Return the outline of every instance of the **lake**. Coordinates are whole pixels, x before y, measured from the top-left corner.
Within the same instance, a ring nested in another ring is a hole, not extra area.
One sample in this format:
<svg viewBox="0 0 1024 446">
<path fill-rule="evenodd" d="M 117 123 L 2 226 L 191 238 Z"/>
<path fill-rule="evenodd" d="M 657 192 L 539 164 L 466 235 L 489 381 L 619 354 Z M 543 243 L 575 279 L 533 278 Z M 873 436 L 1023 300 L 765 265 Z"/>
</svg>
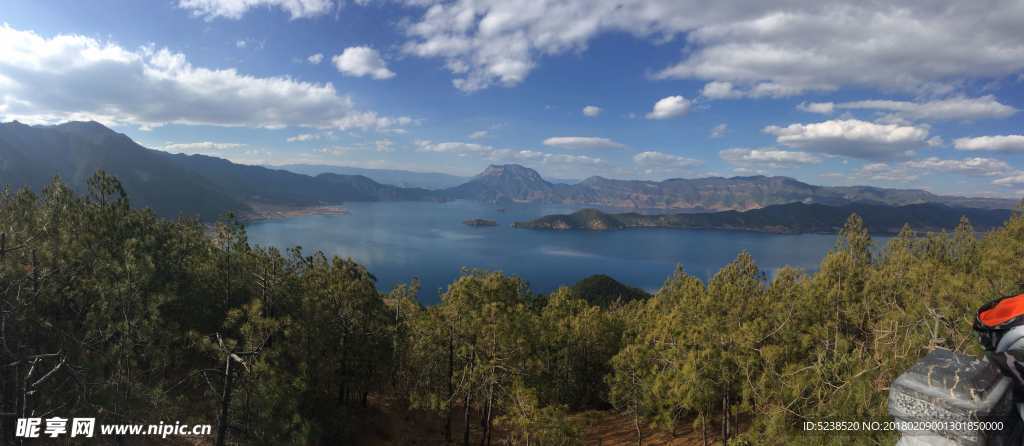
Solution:
<svg viewBox="0 0 1024 446">
<path fill-rule="evenodd" d="M 348 213 L 343 215 L 313 215 L 253 222 L 247 225 L 249 239 L 256 244 L 281 248 L 300 246 L 308 253 L 319 250 L 330 256 L 350 257 L 364 265 L 378 278 L 378 287 L 384 292 L 417 276 L 423 284 L 419 298 L 426 304 L 436 303 L 442 291 L 457 277 L 463 267 L 497 270 L 524 277 L 535 292 L 548 292 L 593 274 L 605 273 L 626 284 L 652 291 L 658 288 L 680 263 L 688 273 L 706 280 L 743 250 L 749 251 L 760 267 L 770 274 L 785 264 L 813 271 L 834 243 L 837 236 L 817 234 L 783 235 L 728 231 L 645 229 L 599 232 L 577 231 L 541 231 L 511 228 L 511 224 L 548 214 L 572 212 L 577 209 L 560 206 L 518 205 L 503 206 L 467 201 L 443 203 L 415 202 L 345 203 Z M 461 222 L 475 217 L 498 221 L 498 227 L 470 227 Z"/>
</svg>

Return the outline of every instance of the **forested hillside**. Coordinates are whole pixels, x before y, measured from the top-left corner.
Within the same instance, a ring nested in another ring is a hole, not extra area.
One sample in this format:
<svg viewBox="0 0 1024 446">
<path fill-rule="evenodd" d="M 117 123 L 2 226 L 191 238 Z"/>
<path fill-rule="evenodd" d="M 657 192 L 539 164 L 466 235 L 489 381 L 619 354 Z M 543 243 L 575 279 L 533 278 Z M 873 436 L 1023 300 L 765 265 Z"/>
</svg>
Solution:
<svg viewBox="0 0 1024 446">
<path fill-rule="evenodd" d="M 835 206 L 816 204 L 790 203 L 743 211 L 727 211 L 706 213 L 652 214 L 624 213 L 609 214 L 595 209 L 585 209 L 566 215 L 549 215 L 530 221 L 513 223 L 516 228 L 563 230 L 610 230 L 638 228 L 701 229 L 732 230 L 777 233 L 837 233 L 843 226 L 850 214 L 861 216 L 868 231 L 875 234 L 898 234 L 904 225 L 910 225 L 921 232 L 932 232 L 954 229 L 963 217 L 968 217 L 979 230 L 987 230 L 999 226 L 1012 215 L 1010 210 L 996 209 L 959 208 L 930 203 L 900 206 L 877 205 L 858 203 Z"/>
<path fill-rule="evenodd" d="M 164 420 L 215 424 L 215 436 L 229 444 L 351 444 L 382 401 L 426 413 L 403 422 L 437 425 L 437 436 L 413 439 L 421 444 L 581 445 L 585 410 L 609 410 L 633 416 L 639 444 L 655 429 L 666 432 L 693 427 L 711 442 L 726 438 L 734 444 L 877 444 L 893 441 L 892 433 L 861 433 L 843 437 L 801 433 L 803 420 L 861 420 L 885 418 L 888 383 L 930 349 L 940 346 L 977 353 L 970 325 L 976 307 L 994 297 L 1023 290 L 1024 220 L 1019 214 L 979 239 L 966 219 L 951 233 L 916 234 L 908 227 L 877 251 L 859 216 L 852 215 L 814 274 L 784 267 L 770 278 L 743 252 L 705 283 L 679 268 L 653 296 L 601 308 L 567 287 L 545 296 L 534 294 L 523 280 L 496 272 L 468 271 L 448 287 L 439 304 L 425 308 L 415 300 L 415 282 L 380 293 L 371 272 L 353 261 L 295 249 L 284 252 L 248 244 L 243 227 L 227 221 L 210 231 L 195 220 L 163 220 L 150 211 L 132 208 L 119 182 L 101 173 L 89 181 L 87 193 L 79 195 L 57 182 L 40 193 L 5 191 L 0 197 L 0 405 L 3 443 L 11 444 L 13 417 L 45 414 L 96 416 L 99 423 L 154 423 Z M 408 444 L 409 438 L 392 438 L 392 444 Z"/>
</svg>

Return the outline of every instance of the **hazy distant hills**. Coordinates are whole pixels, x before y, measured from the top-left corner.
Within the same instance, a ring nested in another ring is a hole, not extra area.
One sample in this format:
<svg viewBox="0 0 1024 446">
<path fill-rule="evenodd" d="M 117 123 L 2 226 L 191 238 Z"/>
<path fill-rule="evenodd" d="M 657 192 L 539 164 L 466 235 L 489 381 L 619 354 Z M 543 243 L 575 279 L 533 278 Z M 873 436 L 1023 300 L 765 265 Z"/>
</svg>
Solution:
<svg viewBox="0 0 1024 446">
<path fill-rule="evenodd" d="M 592 209 L 587 209 L 566 215 L 551 215 L 530 221 L 514 223 L 515 227 L 528 229 L 579 230 L 608 230 L 636 228 L 706 229 L 737 230 L 777 233 L 832 233 L 840 230 L 851 213 L 855 213 L 861 216 L 870 232 L 884 234 L 897 234 L 905 223 L 917 231 L 937 231 L 955 228 L 962 216 L 966 216 L 977 230 L 986 230 L 999 226 L 1009 218 L 1012 211 L 1004 209 L 955 208 L 941 204 L 931 203 L 893 206 L 858 203 L 835 206 L 816 204 L 789 203 L 745 211 L 727 211 L 708 213 L 687 213 L 656 215 L 646 215 L 635 213 L 611 214 Z"/>
<path fill-rule="evenodd" d="M 373 169 L 353 167 L 309 164 L 290 164 L 277 166 L 264 166 L 273 169 L 281 169 L 306 175 L 315 176 L 325 173 L 329 173 L 345 175 L 359 175 L 364 176 L 382 184 L 411 188 L 420 188 L 432 190 L 440 190 L 454 188 L 471 180 L 475 177 L 458 176 L 442 173 L 387 169 Z M 548 178 L 546 181 L 557 184 L 575 184 L 581 180 Z M 522 167 L 527 170 L 533 170 Z"/>
<path fill-rule="evenodd" d="M 266 166 L 270 168 L 280 169 L 311 176 L 317 176 L 323 173 L 345 175 L 360 175 L 382 184 L 412 188 L 420 188 L 434 190 L 450 188 L 464 183 L 471 178 L 432 172 L 419 172 L 402 170 L 382 169 L 372 169 L 342 166 L 338 166 L 303 164 L 291 164 L 278 166 Z"/>
<path fill-rule="evenodd" d="M 305 206 L 340 203 L 346 201 L 406 200 L 434 199 L 432 194 L 424 189 L 402 188 L 377 183 L 365 177 L 328 174 L 315 177 L 279 170 L 236 164 L 220 158 L 198 155 L 171 154 L 143 147 L 126 136 L 94 122 L 71 122 L 54 126 L 31 126 L 13 122 L 0 124 L 0 184 L 14 188 L 29 187 L 38 192 L 56 176 L 77 190 L 84 191 L 88 179 L 98 170 L 104 170 L 120 179 L 134 206 L 149 207 L 161 216 L 193 215 L 209 221 L 229 212 L 247 213 L 254 204 L 281 206 Z"/>
<path fill-rule="evenodd" d="M 800 203 L 839 207 L 855 204 L 903 206 L 929 203 L 958 208 L 1007 209 L 1015 207 L 1015 200 L 940 196 L 925 191 L 866 187 L 831 187 L 810 185 L 790 178 L 760 176 L 725 178 L 672 179 L 661 181 L 617 180 L 594 176 L 573 184 L 549 181 L 531 169 L 515 164 L 490 166 L 480 174 L 461 183 L 461 177 L 444 174 L 302 165 L 271 168 L 236 164 L 224 159 L 200 155 L 172 154 L 143 147 L 126 136 L 94 122 L 71 122 L 54 126 L 30 126 L 14 122 L 0 124 L 0 186 L 29 187 L 38 191 L 57 175 L 77 190 L 85 190 L 86 180 L 101 168 L 120 179 L 135 206 L 152 207 L 160 216 L 193 215 L 209 220 L 232 211 L 245 214 L 267 206 L 310 206 L 357 201 L 404 201 L 465 199 L 494 203 L 546 203 L 586 207 L 704 211 L 759 209 L 781 204 Z M 824 207 L 813 207 L 800 218 L 809 218 L 809 213 L 827 212 Z M 442 188 L 459 180 L 461 184 Z"/>
<path fill-rule="evenodd" d="M 991 209 L 1010 209 L 1016 206 L 1016 200 L 989 198 L 971 198 L 936 195 L 923 190 L 878 188 L 865 186 L 841 187 L 815 186 L 786 177 L 757 176 L 725 178 L 670 179 L 662 181 L 618 180 L 593 176 L 573 185 L 557 184 L 546 181 L 533 170 L 517 165 L 489 166 L 482 174 L 464 184 L 446 191 L 451 197 L 474 199 L 493 202 L 535 202 L 604 207 L 642 209 L 717 210 L 749 210 L 773 205 L 800 202 L 837 206 L 852 203 L 862 203 L 899 206 L 912 204 L 935 203 L 958 207 L 967 207 Z"/>
</svg>

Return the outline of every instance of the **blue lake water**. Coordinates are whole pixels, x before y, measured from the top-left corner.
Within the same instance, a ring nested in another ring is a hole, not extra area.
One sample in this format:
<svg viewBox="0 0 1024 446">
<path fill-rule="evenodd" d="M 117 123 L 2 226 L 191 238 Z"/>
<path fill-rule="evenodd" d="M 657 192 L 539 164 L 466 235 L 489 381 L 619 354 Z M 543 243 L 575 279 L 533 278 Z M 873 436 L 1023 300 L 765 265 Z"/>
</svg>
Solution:
<svg viewBox="0 0 1024 446">
<path fill-rule="evenodd" d="M 314 215 L 255 222 L 246 225 L 250 240 L 258 244 L 283 248 L 301 246 L 308 252 L 319 250 L 330 256 L 351 257 L 366 266 L 378 279 L 378 287 L 385 292 L 396 284 L 418 277 L 422 284 L 420 299 L 427 304 L 438 302 L 440 294 L 459 274 L 463 267 L 497 270 L 524 277 L 535 292 L 548 292 L 593 274 L 604 273 L 632 286 L 653 291 L 658 288 L 680 263 L 688 272 L 705 280 L 744 249 L 750 252 L 760 267 L 769 274 L 786 264 L 812 271 L 835 242 L 835 236 L 818 234 L 782 235 L 727 231 L 644 229 L 600 232 L 578 231 L 542 231 L 511 228 L 511 224 L 548 214 L 572 212 L 574 208 L 532 205 L 501 206 L 467 201 L 444 203 L 404 202 L 349 203 L 344 205 L 349 213 L 342 215 Z M 498 222 L 498 227 L 468 227 L 461 222 L 473 218 L 491 219 Z"/>
</svg>

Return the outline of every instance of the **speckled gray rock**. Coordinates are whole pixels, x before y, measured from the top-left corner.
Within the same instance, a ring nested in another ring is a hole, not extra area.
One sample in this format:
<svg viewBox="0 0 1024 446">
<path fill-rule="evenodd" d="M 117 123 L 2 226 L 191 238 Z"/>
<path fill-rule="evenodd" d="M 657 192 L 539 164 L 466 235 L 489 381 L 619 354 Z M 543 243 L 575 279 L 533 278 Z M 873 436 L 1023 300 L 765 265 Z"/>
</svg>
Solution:
<svg viewBox="0 0 1024 446">
<path fill-rule="evenodd" d="M 1010 379 L 1004 377 L 996 367 L 987 361 L 953 352 L 945 349 L 935 349 L 895 380 L 890 388 L 889 399 L 889 413 L 897 421 L 924 426 L 935 427 L 934 422 L 1002 421 L 1004 427 L 1003 431 L 959 430 L 930 429 L 926 431 L 904 431 L 900 445 L 975 445 L 980 446 L 1020 444 L 1018 428 L 1021 423 L 1014 406 Z"/>
</svg>

